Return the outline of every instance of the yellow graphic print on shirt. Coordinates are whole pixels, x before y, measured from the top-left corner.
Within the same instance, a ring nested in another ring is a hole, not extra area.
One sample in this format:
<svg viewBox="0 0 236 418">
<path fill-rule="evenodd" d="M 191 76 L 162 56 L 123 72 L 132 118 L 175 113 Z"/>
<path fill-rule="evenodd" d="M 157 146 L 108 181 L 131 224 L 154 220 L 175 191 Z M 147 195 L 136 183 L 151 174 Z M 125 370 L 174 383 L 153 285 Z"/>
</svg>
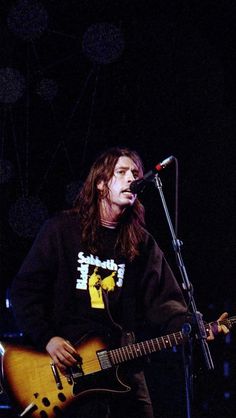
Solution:
<svg viewBox="0 0 236 418">
<path fill-rule="evenodd" d="M 84 292 L 89 293 L 91 308 L 105 309 L 103 298 L 105 291 L 106 293 L 113 292 L 112 296 L 118 294 L 123 286 L 123 282 L 125 277 L 125 264 L 123 261 L 117 262 L 112 258 L 100 259 L 97 255 L 87 254 L 82 251 L 78 252 L 77 269 L 78 275 L 76 279 L 76 293 Z"/>
<path fill-rule="evenodd" d="M 89 278 L 89 291 L 91 302 L 91 307 L 96 308 L 103 309 L 105 308 L 103 299 L 102 294 L 102 289 L 108 292 L 113 291 L 114 291 L 115 287 L 115 282 L 114 277 L 116 273 L 114 271 L 108 276 L 103 279 L 101 277 L 98 273 L 98 267 L 95 267 L 93 272 Z"/>
</svg>

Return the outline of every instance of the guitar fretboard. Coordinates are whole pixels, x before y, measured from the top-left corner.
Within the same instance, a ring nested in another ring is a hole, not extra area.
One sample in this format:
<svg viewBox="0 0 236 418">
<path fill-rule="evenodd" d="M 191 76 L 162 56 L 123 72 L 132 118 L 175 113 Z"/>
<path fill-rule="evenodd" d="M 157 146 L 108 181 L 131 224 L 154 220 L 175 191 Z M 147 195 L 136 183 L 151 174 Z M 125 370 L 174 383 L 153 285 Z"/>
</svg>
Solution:
<svg viewBox="0 0 236 418">
<path fill-rule="evenodd" d="M 174 333 L 160 337 L 128 345 L 107 351 L 106 354 L 108 358 L 111 365 L 115 366 L 125 362 L 129 360 L 137 359 L 143 356 L 166 349 L 168 349 L 182 344 L 188 340 L 188 334 L 186 334 L 181 331 Z M 224 324 L 230 329 L 236 322 L 236 317 L 232 317 L 217 322 L 220 324 Z M 209 324 L 205 325 L 206 330 L 209 330 Z"/>
<path fill-rule="evenodd" d="M 116 365 L 120 364 L 129 360 L 136 359 L 149 354 L 156 352 L 182 344 L 187 337 L 181 331 L 176 333 L 170 334 L 165 336 L 152 339 L 137 343 L 132 344 L 117 348 L 118 349 L 109 350 L 107 354 L 112 365 Z"/>
</svg>

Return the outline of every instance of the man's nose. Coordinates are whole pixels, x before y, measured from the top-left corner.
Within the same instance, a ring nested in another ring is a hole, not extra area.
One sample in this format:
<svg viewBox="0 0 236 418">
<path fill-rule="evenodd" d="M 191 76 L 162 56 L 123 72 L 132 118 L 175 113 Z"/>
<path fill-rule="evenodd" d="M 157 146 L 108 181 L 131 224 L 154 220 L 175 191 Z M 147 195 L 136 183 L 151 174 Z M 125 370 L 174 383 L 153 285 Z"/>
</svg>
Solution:
<svg viewBox="0 0 236 418">
<path fill-rule="evenodd" d="M 128 171 L 127 172 L 127 180 L 130 182 L 134 181 L 135 179 L 133 172 L 130 170 Z"/>
</svg>

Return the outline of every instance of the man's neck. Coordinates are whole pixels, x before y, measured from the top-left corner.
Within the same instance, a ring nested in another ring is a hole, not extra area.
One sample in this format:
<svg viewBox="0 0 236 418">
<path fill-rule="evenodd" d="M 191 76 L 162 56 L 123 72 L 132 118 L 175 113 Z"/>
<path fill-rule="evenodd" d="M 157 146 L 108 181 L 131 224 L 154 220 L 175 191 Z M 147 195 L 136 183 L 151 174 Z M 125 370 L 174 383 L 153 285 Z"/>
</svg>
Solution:
<svg viewBox="0 0 236 418">
<path fill-rule="evenodd" d="M 119 222 L 117 221 L 111 221 L 101 218 L 101 225 L 107 228 L 112 229 L 116 229 L 117 226 Z"/>
<path fill-rule="evenodd" d="M 118 224 L 123 213 L 125 209 L 121 209 L 120 207 L 113 205 L 109 205 L 103 201 L 100 206 L 100 219 L 108 224 Z"/>
</svg>

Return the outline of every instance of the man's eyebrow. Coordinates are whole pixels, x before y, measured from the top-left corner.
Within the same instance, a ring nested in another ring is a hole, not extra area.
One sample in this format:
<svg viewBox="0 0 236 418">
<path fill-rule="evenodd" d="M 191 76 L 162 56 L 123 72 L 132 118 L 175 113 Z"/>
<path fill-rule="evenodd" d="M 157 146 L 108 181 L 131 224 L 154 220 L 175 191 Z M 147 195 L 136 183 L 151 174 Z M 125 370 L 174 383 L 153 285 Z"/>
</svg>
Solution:
<svg viewBox="0 0 236 418">
<path fill-rule="evenodd" d="M 128 166 L 121 166 L 119 165 L 115 167 L 115 170 L 120 169 L 124 169 L 127 170 L 131 168 Z M 135 167 L 130 170 L 132 171 L 139 172 L 139 169 L 136 167 Z"/>
</svg>

